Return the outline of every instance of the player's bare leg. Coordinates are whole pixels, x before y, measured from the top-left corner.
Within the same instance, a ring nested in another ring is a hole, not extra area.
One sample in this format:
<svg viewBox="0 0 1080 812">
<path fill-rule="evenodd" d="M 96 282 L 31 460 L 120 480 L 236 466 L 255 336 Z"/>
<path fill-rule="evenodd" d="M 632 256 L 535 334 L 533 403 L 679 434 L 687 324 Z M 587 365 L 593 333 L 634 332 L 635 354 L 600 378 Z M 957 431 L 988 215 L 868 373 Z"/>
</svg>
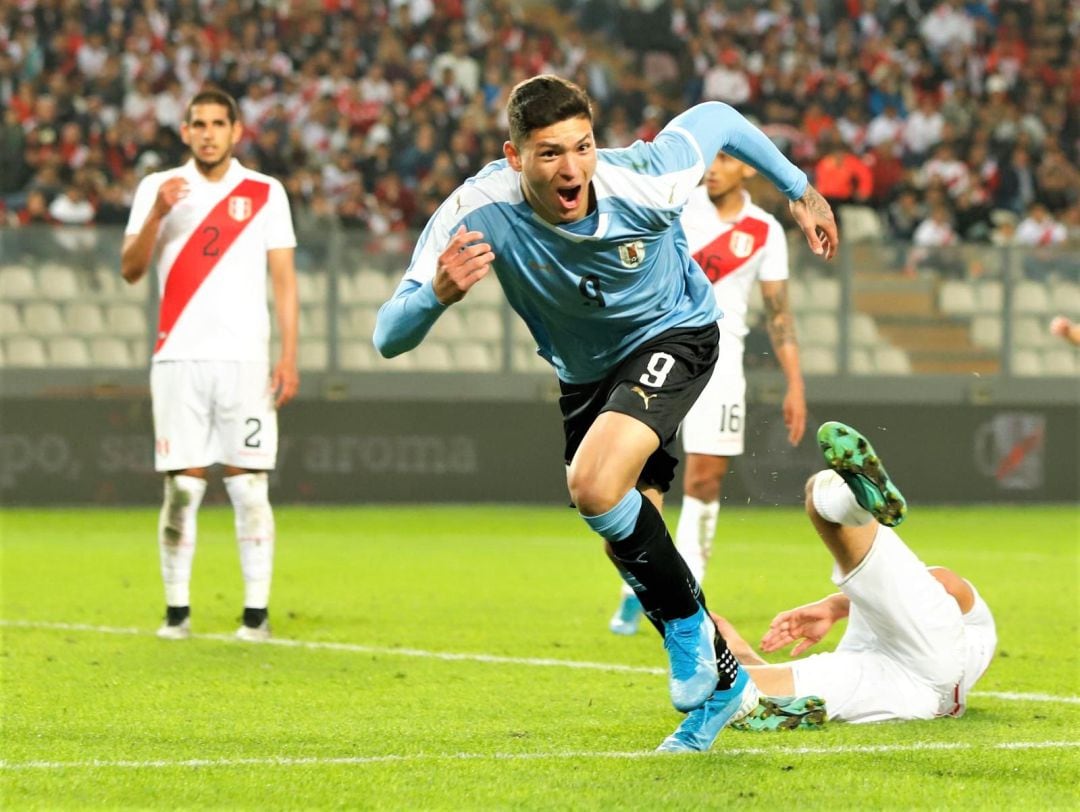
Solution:
<svg viewBox="0 0 1080 812">
<path fill-rule="evenodd" d="M 163 503 L 159 518 L 158 533 L 160 564 L 166 600 L 166 615 L 164 624 L 157 631 L 158 638 L 173 640 L 185 639 L 190 636 L 190 582 L 197 535 L 197 514 L 206 489 L 206 468 L 191 468 L 167 473 L 163 483 Z"/>
<path fill-rule="evenodd" d="M 611 411 L 600 414 L 585 435 L 567 471 L 570 496 L 588 525 L 611 545 L 612 557 L 626 582 L 633 586 L 648 613 L 664 627 L 671 668 L 670 690 L 675 708 L 686 711 L 700 707 L 716 689 L 718 676 L 716 654 L 713 643 L 714 627 L 699 602 L 700 590 L 673 545 L 657 508 L 635 488 L 647 460 L 660 446 L 655 431 L 634 417 Z M 739 667 L 731 657 L 735 671 Z"/>
</svg>

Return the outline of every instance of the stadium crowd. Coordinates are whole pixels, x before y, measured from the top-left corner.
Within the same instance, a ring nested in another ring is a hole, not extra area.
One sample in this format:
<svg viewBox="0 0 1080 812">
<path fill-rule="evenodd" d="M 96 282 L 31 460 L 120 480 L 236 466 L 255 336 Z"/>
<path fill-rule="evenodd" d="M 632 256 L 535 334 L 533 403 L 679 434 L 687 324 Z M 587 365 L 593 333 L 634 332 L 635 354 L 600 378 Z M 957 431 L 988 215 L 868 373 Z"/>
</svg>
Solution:
<svg viewBox="0 0 1080 812">
<path fill-rule="evenodd" d="M 184 159 L 178 132 L 186 100 L 209 82 L 237 97 L 247 132 L 238 154 L 246 164 L 283 179 L 301 232 L 335 223 L 379 235 L 419 227 L 460 181 L 503 153 L 505 96 L 516 82 L 539 72 L 556 72 L 587 87 L 597 106 L 597 135 L 603 147 L 652 138 L 670 116 L 702 99 L 728 102 L 759 122 L 833 203 L 872 206 L 892 237 L 932 248 L 962 241 L 1007 241 L 1046 246 L 1080 236 L 1080 7 L 1065 0 L 800 0 L 563 0 L 555 5 L 504 0 L 223 0 L 9 0 L 0 5 L 0 223 L 123 224 L 139 177 Z"/>
</svg>

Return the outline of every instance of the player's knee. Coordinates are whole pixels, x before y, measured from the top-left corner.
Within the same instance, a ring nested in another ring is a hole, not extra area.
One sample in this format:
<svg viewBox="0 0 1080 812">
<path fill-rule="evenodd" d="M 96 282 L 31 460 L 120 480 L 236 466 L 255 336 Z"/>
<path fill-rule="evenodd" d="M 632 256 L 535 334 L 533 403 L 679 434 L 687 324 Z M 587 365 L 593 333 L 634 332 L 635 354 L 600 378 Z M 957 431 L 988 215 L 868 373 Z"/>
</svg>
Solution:
<svg viewBox="0 0 1080 812">
<path fill-rule="evenodd" d="M 685 494 L 703 502 L 713 502 L 718 500 L 721 492 L 722 476 L 711 475 L 689 476 L 686 480 L 684 486 Z"/>
<path fill-rule="evenodd" d="M 804 503 L 805 512 L 811 519 L 820 518 L 814 503 L 814 492 L 819 475 L 827 472 L 822 471 L 810 476 L 805 484 L 804 491 L 805 498 Z"/>
<path fill-rule="evenodd" d="M 625 496 L 625 492 L 617 493 L 618 489 L 611 484 L 591 477 L 577 476 L 572 468 L 568 478 L 568 488 L 572 502 L 583 515 L 600 515 L 609 511 Z"/>
<path fill-rule="evenodd" d="M 164 477 L 163 502 L 161 529 L 166 542 L 177 543 L 187 534 L 188 526 L 197 511 L 206 487 L 206 480 L 186 475 L 172 475 Z"/>
<path fill-rule="evenodd" d="M 260 526 L 272 523 L 272 509 L 270 505 L 268 491 L 268 476 L 266 472 L 253 472 L 225 478 L 226 489 L 238 518 L 238 522 L 248 526 Z"/>
</svg>

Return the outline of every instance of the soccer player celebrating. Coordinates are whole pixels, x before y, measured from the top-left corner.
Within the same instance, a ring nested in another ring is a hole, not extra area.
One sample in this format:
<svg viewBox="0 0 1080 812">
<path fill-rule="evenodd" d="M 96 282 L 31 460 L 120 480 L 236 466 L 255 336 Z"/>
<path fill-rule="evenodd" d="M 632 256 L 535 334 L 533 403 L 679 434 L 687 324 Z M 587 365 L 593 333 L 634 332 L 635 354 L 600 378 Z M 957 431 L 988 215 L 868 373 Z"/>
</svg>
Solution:
<svg viewBox="0 0 1080 812">
<path fill-rule="evenodd" d="M 788 303 L 788 268 L 786 239 L 780 222 L 752 202 L 743 185 L 755 170 L 730 155 L 718 153 L 705 175 L 705 184 L 694 189 L 680 218 L 690 252 L 710 280 L 721 312 L 719 354 L 714 374 L 682 422 L 681 436 L 685 457 L 682 509 L 676 531 L 675 544 L 699 583 L 703 581 L 717 522 L 722 481 L 728 470 L 730 457 L 743 454 L 744 442 L 746 383 L 743 370 L 744 339 L 747 332 L 746 315 L 752 284 L 760 280 L 769 337 L 788 385 L 782 409 L 790 444 L 797 445 L 805 432 L 806 406 L 793 319 Z M 641 605 L 634 592 L 624 584 L 620 605 L 608 627 L 617 634 L 635 634 L 639 625 Z"/>
<path fill-rule="evenodd" d="M 756 707 L 758 692 L 715 632 L 697 582 L 672 544 L 657 507 L 674 474 L 675 460 L 664 448 L 709 378 L 717 356 L 717 306 L 708 281 L 691 258 L 677 217 L 712 157 L 722 150 L 756 167 L 790 198 L 792 212 L 815 252 L 831 258 L 839 241 L 829 205 L 766 137 L 729 106 L 714 102 L 698 105 L 675 118 L 653 141 L 613 150 L 596 149 L 589 98 L 581 88 L 556 76 L 540 75 L 516 85 L 507 103 L 511 139 L 504 144 L 505 159 L 491 163 L 449 196 L 425 227 L 401 284 L 379 313 L 373 341 L 382 355 L 389 358 L 418 346 L 439 316 L 494 269 L 508 301 L 529 327 L 541 354 L 554 367 L 560 383 L 569 494 L 587 524 L 610 545 L 613 560 L 663 634 L 670 665 L 669 691 L 674 705 L 701 736 L 713 737 L 732 719 Z"/>
<path fill-rule="evenodd" d="M 268 497 L 268 471 L 274 468 L 278 441 L 277 410 L 296 394 L 299 383 L 296 361 L 298 308 L 294 262 L 295 240 L 287 197 L 279 181 L 241 166 L 231 153 L 242 132 L 235 100 L 218 89 L 200 91 L 189 103 L 180 132 L 193 157 L 182 167 L 146 176 L 137 188 L 122 248 L 121 268 L 124 279 L 133 284 L 145 275 L 156 251 L 161 304 L 151 372 L 156 470 L 165 473 L 163 505 L 159 523 L 160 560 L 166 599 L 166 620 L 157 635 L 170 640 L 190 636 L 189 586 L 196 539 L 196 515 L 206 489 L 207 467 L 220 461 L 224 466 L 224 483 L 233 507 L 245 592 L 240 640 L 260 641 L 269 638 L 268 607 L 274 544 L 274 521 Z M 282 352 L 271 372 L 268 349 L 270 329 L 267 306 L 267 270 L 272 281 Z"/>
<path fill-rule="evenodd" d="M 990 664 L 998 641 L 992 612 L 972 584 L 947 568 L 925 566 L 892 528 L 903 520 L 907 505 L 867 439 L 850 426 L 830 421 L 819 429 L 818 440 L 830 469 L 818 472 L 807 482 L 806 512 L 834 561 L 832 579 L 840 591 L 820 600 L 776 615 L 762 641 L 762 649 L 769 653 L 793 645 L 792 656 L 803 653 L 822 639 L 836 622 L 847 618 L 847 627 L 835 651 L 779 665 L 767 665 L 726 620 L 716 618 L 732 650 L 764 693 L 776 695 L 800 693 L 821 696 L 831 720 L 858 722 L 961 716 L 967 695 Z M 764 698 L 759 708 L 736 724 L 752 729 L 805 726 L 812 714 L 791 716 Z"/>
</svg>

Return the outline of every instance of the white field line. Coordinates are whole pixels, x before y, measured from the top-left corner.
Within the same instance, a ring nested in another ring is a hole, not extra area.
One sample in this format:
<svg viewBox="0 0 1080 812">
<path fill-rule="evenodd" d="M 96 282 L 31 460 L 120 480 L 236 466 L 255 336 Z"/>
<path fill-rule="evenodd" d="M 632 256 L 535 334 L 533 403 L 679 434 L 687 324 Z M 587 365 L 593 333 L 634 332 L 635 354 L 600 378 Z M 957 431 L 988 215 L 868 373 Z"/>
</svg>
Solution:
<svg viewBox="0 0 1080 812">
<path fill-rule="evenodd" d="M 290 648 L 297 648 L 442 660 L 517 665 L 536 667 L 555 667 L 625 673 L 664 675 L 665 669 L 655 667 L 546 658 L 525 658 L 473 653 L 442 652 L 419 649 L 382 647 L 327 641 L 308 641 L 278 638 L 271 639 L 258 644 Z M 0 619 L 0 627 L 40 629 L 119 635 L 148 636 L 153 632 L 133 627 L 116 627 L 57 622 Z M 1080 704 L 1080 696 L 1058 696 L 1040 693 L 998 692 L 985 692 L 975 691 L 968 695 L 1010 701 L 1045 702 L 1072 704 Z M 192 639 L 210 640 L 224 642 L 236 642 L 235 636 L 223 634 L 192 634 Z"/>
<path fill-rule="evenodd" d="M 331 757 L 276 757 L 169 760 L 109 760 L 0 762 L 0 771 L 84 769 L 150 769 L 267 766 L 314 766 L 359 765 L 400 762 L 437 761 L 526 761 L 566 759 L 611 759 L 670 758 L 672 754 L 649 751 L 507 753 L 397 754 L 369 756 Z M 934 751 L 1019 750 L 1063 749 L 1080 747 L 1080 741 L 1041 741 L 1037 742 L 1008 742 L 985 744 L 954 742 L 923 742 L 908 744 L 856 745 L 828 747 L 763 747 L 719 749 L 712 751 L 712 757 L 777 756 L 787 758 L 794 756 L 830 756 L 852 754 L 883 754 Z"/>
</svg>

